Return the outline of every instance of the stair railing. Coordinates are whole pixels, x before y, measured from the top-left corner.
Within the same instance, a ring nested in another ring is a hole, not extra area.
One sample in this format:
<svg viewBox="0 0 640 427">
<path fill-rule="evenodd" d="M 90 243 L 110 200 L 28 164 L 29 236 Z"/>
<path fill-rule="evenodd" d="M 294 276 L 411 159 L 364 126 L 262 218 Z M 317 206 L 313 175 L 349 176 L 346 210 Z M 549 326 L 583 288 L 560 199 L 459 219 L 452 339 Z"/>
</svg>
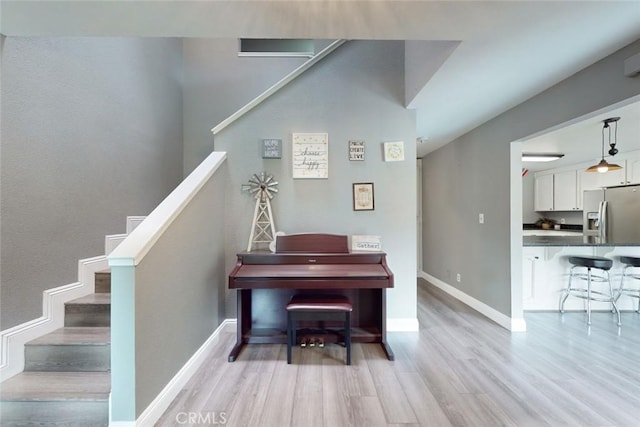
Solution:
<svg viewBox="0 0 640 427">
<path fill-rule="evenodd" d="M 224 300 L 226 290 L 224 236 L 224 204 L 227 178 L 226 153 L 213 152 L 172 192 L 143 221 L 108 257 L 112 275 L 111 304 L 111 372 L 112 384 L 110 418 L 112 423 L 131 423 L 135 421 L 217 328 L 224 317 Z"/>
</svg>

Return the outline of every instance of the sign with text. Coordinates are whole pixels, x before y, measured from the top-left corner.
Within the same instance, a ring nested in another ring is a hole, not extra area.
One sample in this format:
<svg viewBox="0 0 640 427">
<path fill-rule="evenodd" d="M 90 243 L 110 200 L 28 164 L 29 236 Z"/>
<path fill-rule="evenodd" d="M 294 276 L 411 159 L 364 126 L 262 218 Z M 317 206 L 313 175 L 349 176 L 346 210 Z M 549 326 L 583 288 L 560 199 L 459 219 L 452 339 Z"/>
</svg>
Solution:
<svg viewBox="0 0 640 427">
<path fill-rule="evenodd" d="M 293 133 L 292 138 L 292 156 L 293 178 L 322 179 L 328 178 L 328 133 Z"/>
<path fill-rule="evenodd" d="M 262 159 L 280 159 L 282 156 L 282 139 L 262 139 Z"/>
<path fill-rule="evenodd" d="M 365 142 L 360 140 L 349 140 L 349 161 L 365 161 Z"/>
<path fill-rule="evenodd" d="M 351 235 L 351 251 L 373 251 L 377 252 L 381 251 L 381 236 L 357 235 Z"/>
</svg>

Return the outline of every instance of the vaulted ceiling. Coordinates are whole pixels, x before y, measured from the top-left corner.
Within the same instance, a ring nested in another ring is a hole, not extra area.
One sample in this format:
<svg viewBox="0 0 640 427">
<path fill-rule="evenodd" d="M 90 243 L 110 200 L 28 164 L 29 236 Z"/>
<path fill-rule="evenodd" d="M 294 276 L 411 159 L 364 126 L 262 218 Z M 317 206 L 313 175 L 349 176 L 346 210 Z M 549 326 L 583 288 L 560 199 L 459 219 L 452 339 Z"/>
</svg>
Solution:
<svg viewBox="0 0 640 427">
<path fill-rule="evenodd" d="M 109 0 L 65 1 L 37 0 L 1 0 L 0 5 L 0 32 L 8 36 L 136 36 L 246 38 L 385 39 L 407 40 L 406 106 L 416 110 L 417 135 L 423 142 L 418 145 L 418 156 L 423 156 L 628 44 L 640 38 L 640 1 L 402 1 L 365 1 L 349 0 L 331 1 Z"/>
</svg>

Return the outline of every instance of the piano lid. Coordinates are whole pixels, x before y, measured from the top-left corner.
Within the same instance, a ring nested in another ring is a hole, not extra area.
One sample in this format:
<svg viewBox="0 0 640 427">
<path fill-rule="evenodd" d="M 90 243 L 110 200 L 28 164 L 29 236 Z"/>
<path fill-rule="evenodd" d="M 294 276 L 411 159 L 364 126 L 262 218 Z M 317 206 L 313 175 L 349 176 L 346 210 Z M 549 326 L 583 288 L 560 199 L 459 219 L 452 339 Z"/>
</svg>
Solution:
<svg viewBox="0 0 640 427">
<path fill-rule="evenodd" d="M 304 234 L 282 235 L 276 236 L 276 253 L 349 253 L 348 240 L 346 235 L 341 235 L 314 233 L 302 233 Z"/>
</svg>

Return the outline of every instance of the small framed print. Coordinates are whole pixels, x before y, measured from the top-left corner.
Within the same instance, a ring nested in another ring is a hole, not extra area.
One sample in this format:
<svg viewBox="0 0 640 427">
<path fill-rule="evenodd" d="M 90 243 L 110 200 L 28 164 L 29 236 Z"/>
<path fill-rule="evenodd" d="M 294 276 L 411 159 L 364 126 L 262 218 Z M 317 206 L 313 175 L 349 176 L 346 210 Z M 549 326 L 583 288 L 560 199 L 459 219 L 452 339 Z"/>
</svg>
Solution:
<svg viewBox="0 0 640 427">
<path fill-rule="evenodd" d="M 282 139 L 262 139 L 262 159 L 280 159 L 282 156 Z"/>
<path fill-rule="evenodd" d="M 361 211 L 374 210 L 374 183 L 353 183 L 353 211 Z"/>
<path fill-rule="evenodd" d="M 398 142 L 386 142 L 382 145 L 384 145 L 384 162 L 399 161 L 404 161 L 404 145 L 402 141 Z"/>
<path fill-rule="evenodd" d="M 359 140 L 349 140 L 349 161 L 365 161 L 365 141 Z"/>
</svg>

